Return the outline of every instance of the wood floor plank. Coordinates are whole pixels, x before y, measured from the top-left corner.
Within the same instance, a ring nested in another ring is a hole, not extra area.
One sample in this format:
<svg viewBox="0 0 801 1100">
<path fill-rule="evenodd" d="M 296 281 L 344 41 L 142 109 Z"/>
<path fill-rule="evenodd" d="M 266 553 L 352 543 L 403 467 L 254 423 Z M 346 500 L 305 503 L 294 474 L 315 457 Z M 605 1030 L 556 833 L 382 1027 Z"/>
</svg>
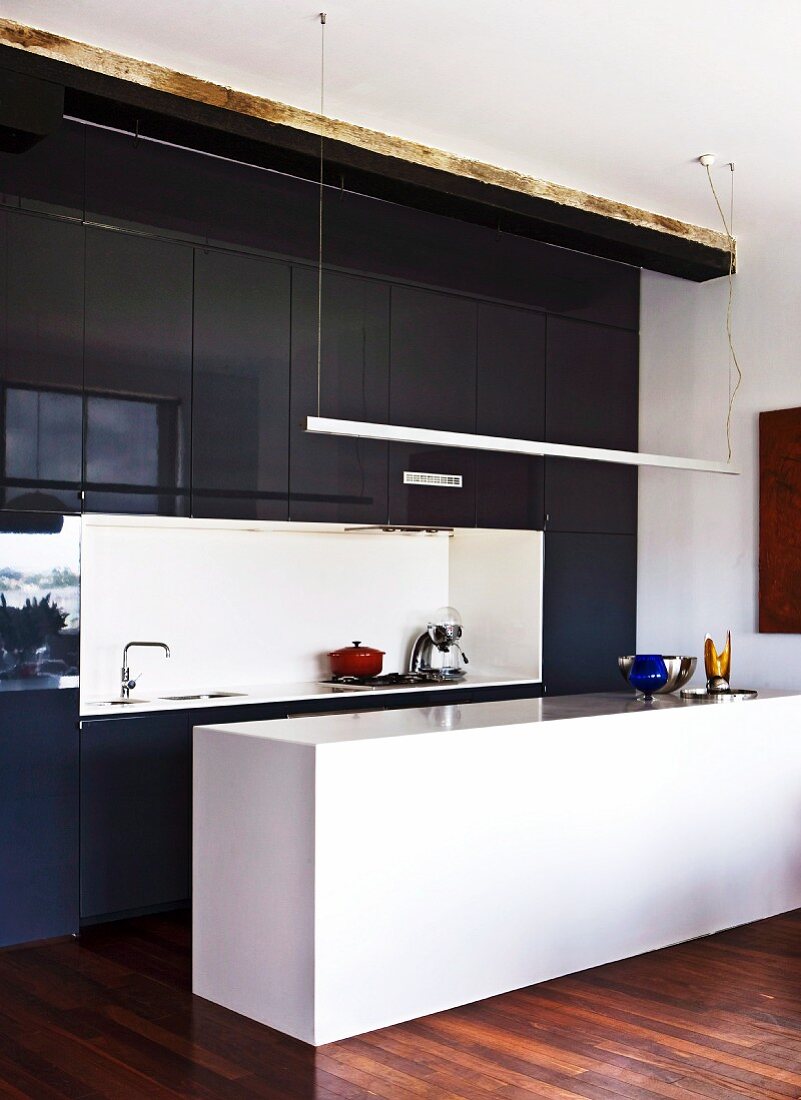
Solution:
<svg viewBox="0 0 801 1100">
<path fill-rule="evenodd" d="M 274 1100 L 675 1100 L 784 1100 L 801 1098 L 801 910 L 676 947 L 616 963 L 316 1049 L 191 995 L 190 914 L 179 912 L 91 928 L 79 940 L 48 943 L 0 952 L 0 1098 L 12 1100 Z"/>
</svg>

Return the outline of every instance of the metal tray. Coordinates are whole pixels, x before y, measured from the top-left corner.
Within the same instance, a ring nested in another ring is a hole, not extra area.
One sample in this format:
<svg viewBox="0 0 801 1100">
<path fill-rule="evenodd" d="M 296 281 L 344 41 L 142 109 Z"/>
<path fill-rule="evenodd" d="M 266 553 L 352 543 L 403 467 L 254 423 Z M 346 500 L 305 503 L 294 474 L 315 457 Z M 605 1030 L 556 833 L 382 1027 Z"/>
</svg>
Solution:
<svg viewBox="0 0 801 1100">
<path fill-rule="evenodd" d="M 725 692 L 710 692 L 705 688 L 681 689 L 680 695 L 682 699 L 692 702 L 701 702 L 720 703 L 746 701 L 757 697 L 757 691 L 752 689 L 735 689 Z"/>
</svg>

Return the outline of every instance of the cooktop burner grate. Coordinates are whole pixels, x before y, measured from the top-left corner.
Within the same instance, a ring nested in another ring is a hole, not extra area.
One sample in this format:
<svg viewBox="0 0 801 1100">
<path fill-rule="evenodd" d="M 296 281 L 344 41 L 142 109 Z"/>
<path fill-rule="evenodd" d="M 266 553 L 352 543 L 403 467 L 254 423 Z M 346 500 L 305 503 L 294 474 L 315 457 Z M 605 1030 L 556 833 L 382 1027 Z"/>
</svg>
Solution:
<svg viewBox="0 0 801 1100">
<path fill-rule="evenodd" d="M 333 677 L 323 682 L 337 689 L 342 690 L 378 690 L 382 688 L 405 687 L 423 687 L 429 684 L 451 682 L 449 677 L 436 678 L 432 676 L 413 673 L 391 673 L 373 677 L 366 677 L 362 678 L 349 676 Z"/>
</svg>

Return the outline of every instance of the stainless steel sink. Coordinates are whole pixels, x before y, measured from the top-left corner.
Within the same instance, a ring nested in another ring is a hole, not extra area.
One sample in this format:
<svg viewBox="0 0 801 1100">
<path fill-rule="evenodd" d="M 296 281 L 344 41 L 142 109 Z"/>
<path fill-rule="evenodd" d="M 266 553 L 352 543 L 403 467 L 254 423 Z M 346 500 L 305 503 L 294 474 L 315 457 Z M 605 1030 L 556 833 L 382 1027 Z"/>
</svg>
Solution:
<svg viewBox="0 0 801 1100">
<path fill-rule="evenodd" d="M 147 703 L 148 699 L 138 698 L 130 698 L 128 699 L 119 699 L 98 701 L 90 704 L 93 706 L 110 706 L 130 706 L 143 703 Z"/>
<path fill-rule="evenodd" d="M 168 696 L 160 697 L 163 701 L 185 701 L 241 697 L 242 698 L 246 697 L 245 693 L 231 692 L 224 692 L 214 692 Z"/>
</svg>

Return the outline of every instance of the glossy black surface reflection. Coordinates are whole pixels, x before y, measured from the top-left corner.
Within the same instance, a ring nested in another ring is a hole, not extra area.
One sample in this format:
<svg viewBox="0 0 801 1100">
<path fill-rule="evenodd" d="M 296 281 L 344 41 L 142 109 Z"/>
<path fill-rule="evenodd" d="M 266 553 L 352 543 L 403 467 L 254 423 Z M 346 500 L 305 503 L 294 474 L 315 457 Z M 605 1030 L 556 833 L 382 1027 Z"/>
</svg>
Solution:
<svg viewBox="0 0 801 1100">
<path fill-rule="evenodd" d="M 79 924 L 78 903 L 78 831 L 79 795 L 78 692 L 76 688 L 58 691 L 0 692 L 0 900 L 0 946 L 77 933 Z"/>
<path fill-rule="evenodd" d="M 382 442 L 312 435 L 305 431 L 306 417 L 317 412 L 317 273 L 310 268 L 293 267 L 293 317 L 290 482 L 290 518 L 297 520 L 366 523 L 385 523 L 388 514 L 387 493 L 388 445 Z M 383 282 L 327 271 L 323 283 L 322 347 L 320 381 L 320 411 L 322 416 L 384 423 L 388 420 L 390 287 Z"/>
<path fill-rule="evenodd" d="M 484 435 L 536 440 L 545 437 L 545 316 L 532 311 L 481 303 L 478 308 L 477 433 Z M 476 452 L 477 484 L 477 526 L 494 528 L 541 528 L 543 524 L 543 462 L 541 458 L 485 452 Z"/>
<path fill-rule="evenodd" d="M 188 514 L 190 473 L 193 257 L 191 248 L 169 242 L 95 229 L 86 230 L 85 423 L 86 511 Z"/>
<path fill-rule="evenodd" d="M 636 451 L 638 447 L 638 335 L 632 332 L 559 318 L 548 318 L 546 386 L 546 438 L 550 441 L 596 447 Z M 545 510 L 549 516 L 548 527 L 555 530 L 621 533 L 636 533 L 637 517 L 637 468 L 590 461 L 546 459 Z"/>
<path fill-rule="evenodd" d="M 393 286 L 391 301 L 390 356 L 390 423 L 463 432 L 476 432 L 477 331 L 477 304 L 470 299 L 411 287 Z M 476 509 L 474 452 L 403 444 L 390 445 L 389 506 L 391 522 L 418 525 L 474 526 Z M 462 488 L 445 488 L 404 484 L 404 471 L 462 475 Z"/>
<path fill-rule="evenodd" d="M 83 293 L 84 260 L 82 227 L 68 222 L 11 212 L 0 215 L 0 246 L 4 276 L 3 298 L 6 340 L 0 355 L 0 419 L 5 431 L 0 456 L 0 491 L 3 507 L 61 511 L 79 511 L 82 467 Z"/>
<path fill-rule="evenodd" d="M 86 136 L 91 128 L 65 118 L 57 129 L 23 154 L 0 153 L 0 204 L 16 208 L 81 221 L 84 213 L 84 152 Z"/>
<path fill-rule="evenodd" d="M 0 693 L 50 690 L 75 685 L 70 678 L 78 675 L 80 614 L 80 517 L 42 513 L 9 511 L 0 513 Z"/>
<path fill-rule="evenodd" d="M 192 485 L 192 514 L 230 518 L 287 519 L 290 356 L 290 265 L 283 263 L 198 249 L 195 257 Z"/>
</svg>

